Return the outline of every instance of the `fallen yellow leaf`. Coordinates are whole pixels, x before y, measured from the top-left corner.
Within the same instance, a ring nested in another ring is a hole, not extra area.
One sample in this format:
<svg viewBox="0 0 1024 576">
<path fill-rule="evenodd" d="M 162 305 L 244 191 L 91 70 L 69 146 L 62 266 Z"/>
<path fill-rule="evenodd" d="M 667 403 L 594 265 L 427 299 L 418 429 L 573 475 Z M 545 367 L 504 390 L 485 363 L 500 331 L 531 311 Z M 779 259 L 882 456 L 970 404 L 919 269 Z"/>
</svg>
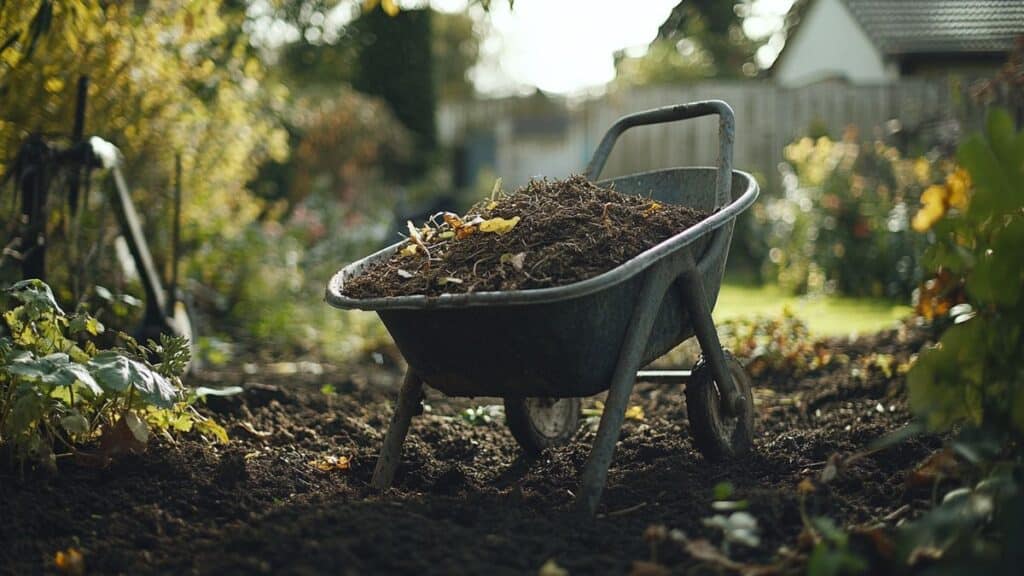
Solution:
<svg viewBox="0 0 1024 576">
<path fill-rule="evenodd" d="M 504 234 L 510 231 L 520 222 L 520 216 L 515 216 L 514 218 L 508 219 L 497 217 L 486 220 L 479 224 L 479 228 L 481 232 L 487 232 L 499 234 Z"/>
<path fill-rule="evenodd" d="M 644 411 L 642 407 L 638 405 L 635 405 L 628 408 L 625 413 L 625 418 L 631 420 L 642 421 L 645 419 L 645 415 Z"/>
<path fill-rule="evenodd" d="M 413 256 L 417 254 L 418 249 L 418 245 L 414 243 L 410 243 L 410 244 L 400 250 L 400 254 L 403 256 Z"/>
<path fill-rule="evenodd" d="M 325 472 L 333 471 L 337 470 L 342 471 L 346 471 L 350 469 L 350 459 L 346 456 L 341 456 L 337 457 L 331 456 L 326 456 L 323 458 L 314 460 L 309 463 L 312 467 Z"/>
<path fill-rule="evenodd" d="M 554 559 L 548 559 L 538 571 L 538 576 L 569 576 L 569 571 L 558 565 Z"/>
<path fill-rule="evenodd" d="M 662 205 L 656 201 L 652 201 L 652 203 L 646 208 L 642 214 L 643 217 L 648 217 L 658 211 L 662 209 Z"/>
<path fill-rule="evenodd" d="M 66 550 L 56 552 L 54 562 L 57 569 L 60 573 L 78 576 L 85 573 L 85 567 L 83 554 L 78 549 L 71 547 Z"/>
</svg>

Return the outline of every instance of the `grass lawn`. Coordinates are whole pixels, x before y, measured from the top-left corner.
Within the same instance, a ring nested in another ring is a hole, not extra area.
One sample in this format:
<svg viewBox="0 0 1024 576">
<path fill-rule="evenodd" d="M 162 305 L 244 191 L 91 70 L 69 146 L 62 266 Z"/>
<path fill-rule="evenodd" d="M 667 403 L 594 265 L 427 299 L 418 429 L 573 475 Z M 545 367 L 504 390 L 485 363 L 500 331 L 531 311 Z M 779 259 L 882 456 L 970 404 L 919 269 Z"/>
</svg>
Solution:
<svg viewBox="0 0 1024 576">
<path fill-rule="evenodd" d="M 897 321 L 911 313 L 911 307 L 885 300 L 827 296 L 804 297 L 788 295 L 776 286 L 755 286 L 726 283 L 722 286 L 713 316 L 717 321 L 740 317 L 763 316 L 774 316 L 780 314 L 785 306 L 789 306 L 806 323 L 813 334 L 823 336 L 844 336 L 853 333 L 869 333 L 893 327 Z"/>
</svg>

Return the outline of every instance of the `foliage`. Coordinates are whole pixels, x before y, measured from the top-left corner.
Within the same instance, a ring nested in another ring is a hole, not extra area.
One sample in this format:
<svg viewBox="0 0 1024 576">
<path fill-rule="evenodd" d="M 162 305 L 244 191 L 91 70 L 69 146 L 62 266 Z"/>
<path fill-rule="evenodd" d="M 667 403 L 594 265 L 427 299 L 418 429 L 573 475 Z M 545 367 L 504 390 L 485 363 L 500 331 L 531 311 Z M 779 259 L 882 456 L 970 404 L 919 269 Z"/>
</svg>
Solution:
<svg viewBox="0 0 1024 576">
<path fill-rule="evenodd" d="M 387 15 L 383 9 L 373 9 L 364 13 L 353 25 L 359 29 L 364 41 L 359 51 L 357 71 L 352 87 L 362 92 L 380 97 L 389 104 L 397 117 L 414 135 L 416 155 L 412 175 L 420 175 L 425 168 L 436 144 L 436 95 L 433 74 L 433 57 L 431 46 L 432 10 L 404 10 L 393 16 Z"/>
<path fill-rule="evenodd" d="M 934 428 L 944 429 L 959 423 L 985 428 L 1008 438 L 1024 437 L 1024 369 L 1020 360 L 1024 347 L 1024 300 L 1021 293 L 1024 282 L 1024 267 L 1018 253 L 1024 242 L 1024 134 L 1016 133 L 1008 113 L 996 110 L 989 115 L 985 136 L 974 136 L 959 146 L 958 159 L 968 175 L 950 179 L 944 186 L 926 190 L 915 223 L 935 239 L 924 260 L 934 272 L 948 271 L 962 279 L 968 303 L 954 308 L 955 324 L 944 332 L 937 347 L 924 353 L 908 380 L 912 407 Z"/>
<path fill-rule="evenodd" d="M 835 525 L 834 521 L 827 517 L 813 517 L 809 522 L 813 532 L 817 537 L 812 551 L 808 559 L 807 570 L 808 576 L 837 576 L 845 574 L 863 574 L 868 567 L 864 559 L 849 548 L 849 535 Z"/>
<path fill-rule="evenodd" d="M 757 49 L 762 42 L 751 39 L 743 32 L 741 15 L 748 10 L 748 2 L 738 1 L 703 0 L 693 1 L 687 0 L 676 5 L 645 52 L 639 56 L 627 56 L 623 51 L 616 55 L 616 77 L 614 83 L 619 86 L 629 86 L 680 83 L 711 77 L 733 78 L 755 75 L 757 68 L 753 60 Z"/>
<path fill-rule="evenodd" d="M 118 335 L 126 348 L 101 351 L 96 343 L 105 326 L 86 313 L 65 314 L 54 298 L 50 287 L 37 279 L 22 281 L 4 290 L 4 300 L 14 300 L 15 307 L 6 306 L 0 330 L 0 448 L 6 448 L 19 463 L 31 462 L 53 470 L 60 455 L 83 454 L 77 446 L 99 438 L 101 452 L 91 455 L 101 459 L 144 448 L 150 429 L 187 431 L 194 427 L 226 440 L 222 428 L 200 416 L 190 407 L 196 396 L 183 394 L 180 378 L 189 360 L 189 347 L 186 339 L 162 336 L 159 344 L 152 341 L 143 347 L 126 335 Z"/>
<path fill-rule="evenodd" d="M 213 322 L 200 332 L 225 336 L 250 351 L 256 348 L 277 358 L 288 358 L 313 353 L 341 361 L 357 357 L 386 340 L 386 331 L 373 314 L 328 309 L 323 301 L 324 286 L 341 265 L 378 249 L 387 235 L 386 211 L 393 198 L 386 189 L 370 184 L 353 195 L 353 202 L 343 203 L 323 195 L 314 194 L 301 201 L 282 222 L 271 220 L 249 226 L 241 236 L 218 244 L 200 247 L 186 272 L 204 289 L 194 291 L 196 307 Z"/>
<path fill-rule="evenodd" d="M 261 169 L 259 178 L 251 184 L 257 194 L 268 201 L 283 201 L 283 205 L 274 205 L 270 214 L 275 219 L 287 216 L 308 197 L 317 195 L 350 205 L 358 195 L 408 163 L 411 155 L 411 136 L 381 100 L 363 95 L 346 88 L 336 88 L 332 97 L 323 99 L 309 98 L 296 98 L 294 109 L 286 121 L 292 133 L 293 156 L 285 163 L 267 163 Z"/>
<path fill-rule="evenodd" d="M 468 76 L 469 70 L 476 64 L 480 54 L 480 45 L 482 41 L 473 19 L 467 13 L 456 13 L 434 12 L 431 19 L 431 36 L 436 96 L 442 101 L 449 100 L 469 99 L 475 95 L 475 89 Z"/>
<path fill-rule="evenodd" d="M 780 316 L 768 318 L 761 317 L 726 320 L 718 323 L 719 333 L 724 347 L 730 350 L 739 357 L 749 359 L 746 369 L 756 377 L 766 372 L 779 373 L 789 373 L 797 376 L 825 365 L 833 359 L 823 343 L 813 341 L 806 325 L 787 305 Z"/>
<path fill-rule="evenodd" d="M 147 216 L 161 215 L 168 202 L 162 191 L 171 180 L 174 151 L 182 154 L 186 195 L 184 216 L 190 227 L 189 233 L 198 241 L 235 234 L 260 212 L 244 185 L 263 158 L 282 158 L 287 154 L 286 135 L 277 125 L 276 112 L 285 94 L 282 87 L 268 80 L 262 63 L 250 50 L 247 38 L 241 31 L 245 13 L 230 2 L 150 3 L 105 3 L 94 0 L 42 0 L 25 2 L 7 2 L 0 6 L 0 38 L 15 38 L 0 54 L 0 172 L 29 132 L 63 136 L 70 132 L 77 76 L 86 73 L 90 78 L 87 127 L 120 147 L 126 160 L 126 174 L 138 201 L 148 206 Z M 37 8 L 47 14 L 48 31 L 35 42 L 24 34 L 38 19 Z"/>
<path fill-rule="evenodd" d="M 708 53 L 691 41 L 673 42 L 669 40 L 659 39 L 651 43 L 647 50 L 642 56 L 630 57 L 621 52 L 616 54 L 616 71 L 615 84 L 619 86 L 636 86 L 679 83 L 697 80 L 713 76 L 714 68 Z"/>
<path fill-rule="evenodd" d="M 991 110 L 984 134 L 972 136 L 962 143 L 956 156 L 964 171 L 955 173 L 944 185 L 925 190 L 914 225 L 935 241 L 925 254 L 925 264 L 937 274 L 946 274 L 946 284 L 961 285 L 965 303 L 946 307 L 953 319 L 936 346 L 923 352 L 907 377 L 911 409 L 932 430 L 960 429 L 953 447 L 963 462 L 961 476 L 973 482 L 946 495 L 941 505 L 902 531 L 902 558 L 910 565 L 940 560 L 946 568 L 985 572 L 1008 572 L 1019 564 L 1021 553 L 1015 545 L 1024 530 L 1021 482 L 1024 472 L 1020 443 L 1024 435 L 1024 311 L 1024 268 L 1018 252 L 1024 241 L 1024 133 L 1015 131 L 1012 119 L 1004 110 Z"/>
<path fill-rule="evenodd" d="M 924 157 L 904 158 L 896 149 L 881 142 L 857 143 L 851 131 L 839 142 L 822 136 L 816 140 L 804 138 L 786 147 L 782 197 L 768 198 L 754 207 L 753 238 L 764 238 L 765 246 L 757 251 L 767 252 L 766 275 L 775 277 L 783 288 L 796 292 L 821 292 L 908 299 L 921 279 L 919 256 L 925 241 L 910 229 L 910 202 L 951 167 Z"/>
</svg>

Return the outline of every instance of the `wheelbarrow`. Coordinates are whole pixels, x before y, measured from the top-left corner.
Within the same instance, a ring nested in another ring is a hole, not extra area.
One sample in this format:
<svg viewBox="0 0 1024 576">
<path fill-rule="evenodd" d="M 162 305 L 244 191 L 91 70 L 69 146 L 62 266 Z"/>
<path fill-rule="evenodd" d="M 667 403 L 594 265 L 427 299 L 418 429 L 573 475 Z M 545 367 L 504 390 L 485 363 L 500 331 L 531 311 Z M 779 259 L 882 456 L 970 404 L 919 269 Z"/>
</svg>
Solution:
<svg viewBox="0 0 1024 576">
<path fill-rule="evenodd" d="M 684 383 L 691 436 L 696 447 L 709 461 L 736 458 L 751 450 L 754 412 L 750 380 L 742 365 L 722 348 L 710 313 L 718 296 L 736 216 L 754 203 L 759 188 L 750 174 L 732 170 L 733 110 L 724 101 L 712 100 L 659 108 L 622 117 L 604 135 L 587 169 L 587 178 L 596 181 L 620 135 L 629 128 L 717 114 L 719 118 L 719 166 L 657 170 L 597 182 L 623 193 L 638 194 L 663 203 L 677 203 L 710 213 L 709 217 L 603 274 L 564 286 L 527 290 L 351 299 L 343 295 L 344 283 L 401 248 L 402 241 L 342 268 L 329 282 L 325 299 L 336 308 L 376 310 L 409 365 L 371 483 L 380 490 L 390 487 L 412 417 L 422 411 L 423 387 L 426 383 L 450 396 L 495 396 L 504 398 L 507 425 L 526 451 L 535 452 L 569 441 L 577 429 L 582 397 L 608 391 L 597 434 L 581 479 L 575 506 L 591 516 L 597 509 L 638 370 L 694 335 L 703 353 L 693 370 L 639 374 Z"/>
</svg>

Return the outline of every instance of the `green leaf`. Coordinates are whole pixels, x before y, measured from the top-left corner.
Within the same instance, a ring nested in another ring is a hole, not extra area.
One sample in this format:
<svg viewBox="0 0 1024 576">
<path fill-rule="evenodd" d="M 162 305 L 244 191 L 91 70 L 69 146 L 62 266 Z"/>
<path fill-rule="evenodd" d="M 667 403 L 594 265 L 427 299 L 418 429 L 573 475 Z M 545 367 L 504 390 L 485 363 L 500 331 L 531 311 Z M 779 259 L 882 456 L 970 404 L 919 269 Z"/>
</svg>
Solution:
<svg viewBox="0 0 1024 576">
<path fill-rule="evenodd" d="M 51 289 L 46 283 L 38 279 L 28 279 L 17 282 L 5 290 L 11 293 L 17 300 L 37 310 L 51 309 L 63 317 L 64 313 L 56 301 Z"/>
<path fill-rule="evenodd" d="M 103 391 L 85 365 L 71 362 L 67 354 L 61 353 L 50 354 L 40 358 L 36 358 L 31 353 L 25 352 L 11 359 L 6 369 L 9 374 L 45 384 L 51 386 L 70 386 L 79 381 L 96 395 L 100 395 Z"/>
<path fill-rule="evenodd" d="M 170 408 L 179 395 L 171 382 L 143 363 L 132 360 L 114 351 L 105 351 L 96 355 L 89 363 L 92 373 L 103 388 L 110 391 L 123 392 L 132 386 L 147 403 L 164 408 Z"/>
<path fill-rule="evenodd" d="M 1022 192 L 1013 188 L 1002 165 L 987 142 L 977 135 L 963 142 L 958 150 L 958 159 L 970 172 L 974 185 L 974 194 L 967 214 L 975 221 L 980 222 L 995 214 L 1011 213 L 1020 204 Z"/>
<path fill-rule="evenodd" d="M 104 332 L 105 328 L 97 319 L 86 314 L 79 314 L 72 317 L 69 323 L 69 330 L 72 334 L 76 334 L 86 332 L 94 336 L 100 335 Z"/>
<path fill-rule="evenodd" d="M 76 411 L 74 411 L 60 419 L 61 425 L 67 433 L 78 435 L 83 435 L 88 433 L 90 429 L 89 420 Z"/>
<path fill-rule="evenodd" d="M 5 427 L 8 435 L 15 436 L 30 430 L 43 416 L 46 404 L 46 399 L 37 389 L 20 387 Z"/>
<path fill-rule="evenodd" d="M 229 437 L 227 431 L 217 423 L 210 418 L 195 422 L 194 428 L 201 434 L 207 436 L 211 436 L 217 440 L 220 444 L 229 444 Z"/>
<path fill-rule="evenodd" d="M 713 489 L 713 499 L 717 501 L 726 500 L 730 498 L 734 491 L 733 485 L 729 482 L 720 482 L 715 485 Z"/>
</svg>

